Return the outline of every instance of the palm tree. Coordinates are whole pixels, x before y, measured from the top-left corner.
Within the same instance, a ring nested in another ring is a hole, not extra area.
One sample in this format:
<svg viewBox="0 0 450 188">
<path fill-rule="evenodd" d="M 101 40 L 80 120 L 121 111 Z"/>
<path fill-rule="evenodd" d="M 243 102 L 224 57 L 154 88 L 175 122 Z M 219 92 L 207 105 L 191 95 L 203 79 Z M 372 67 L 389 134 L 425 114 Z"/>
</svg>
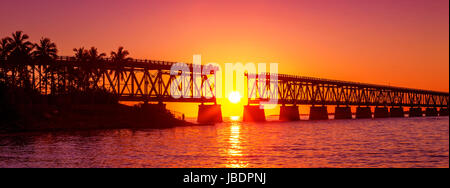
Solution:
<svg viewBox="0 0 450 188">
<path fill-rule="evenodd" d="M 51 64 L 50 65 L 46 67 L 45 74 L 46 72 L 47 77 L 46 79 L 50 78 L 51 83 L 50 84 L 51 93 L 54 94 L 56 93 L 55 73 L 59 74 L 57 75 L 62 75 L 62 73 L 59 66 L 55 64 L 54 60 L 57 58 L 57 53 L 58 51 L 55 43 L 51 42 L 52 41 L 48 38 L 42 38 L 39 43 L 35 45 L 36 50 L 32 53 L 33 57 L 36 61 L 43 62 Z"/>
<path fill-rule="evenodd" d="M 28 41 L 29 37 L 29 36 L 25 34 L 24 35 L 22 31 L 17 31 L 13 33 L 12 34 L 12 38 L 8 38 L 5 40 L 9 40 L 9 48 L 11 51 L 9 55 L 8 56 L 8 60 L 12 63 L 16 65 L 13 69 L 13 84 L 15 84 L 14 72 L 17 71 L 19 74 L 19 81 L 24 87 L 29 88 L 30 84 L 29 76 L 27 66 L 28 63 L 31 62 L 31 53 L 34 47 L 32 43 Z"/>
<path fill-rule="evenodd" d="M 9 42 L 10 44 L 10 38 L 5 37 L 7 38 L 2 38 L 0 41 L 0 60 L 5 60 L 8 55 L 9 55 L 10 51 L 10 47 Z M 9 69 L 7 66 L 8 65 L 4 65 L 0 67 L 2 68 L 1 72 L 1 79 L 6 79 L 6 76 Z M 4 63 L 4 62 L 5 61 L 1 62 Z"/>
<path fill-rule="evenodd" d="M 82 62 L 86 61 L 88 57 L 88 51 L 83 47 L 79 47 L 81 48 L 74 48 L 73 51 L 74 51 L 76 60 Z"/>
<path fill-rule="evenodd" d="M 79 47 L 81 48 L 74 48 L 73 51 L 75 54 L 75 58 L 78 63 L 80 66 L 76 68 L 72 67 L 69 67 L 69 80 L 73 80 L 76 88 L 79 90 L 83 88 L 86 88 L 85 78 L 88 73 L 87 67 L 88 63 L 87 63 L 89 56 L 89 52 L 83 47 Z"/>
<path fill-rule="evenodd" d="M 126 56 L 130 55 L 128 54 L 130 53 L 126 50 L 124 50 L 124 47 L 120 46 L 117 51 L 117 52 L 112 51 L 111 54 L 111 58 L 114 63 L 120 63 L 132 60 L 132 58 Z"/>
<path fill-rule="evenodd" d="M 9 54 L 10 57 L 15 59 L 16 60 L 21 60 L 21 61 L 16 63 L 27 63 L 24 61 L 29 61 L 31 58 L 31 52 L 34 48 L 34 44 L 29 41 L 28 42 L 29 36 L 25 34 L 24 35 L 22 31 L 17 31 L 14 33 L 12 33 L 12 38 L 8 38 L 5 40 L 9 40 L 9 47 L 11 51 L 10 56 Z"/>
<path fill-rule="evenodd" d="M 119 79 L 124 79 L 123 74 L 123 70 L 124 68 L 123 63 L 133 60 L 131 59 L 133 58 L 127 57 L 129 54 L 130 53 L 126 50 L 124 50 L 124 47 L 120 46 L 117 51 L 117 52 L 112 51 L 111 54 L 111 58 L 113 63 L 115 64 L 116 68 L 115 73 L 116 71 L 116 77 L 119 81 Z"/>
<path fill-rule="evenodd" d="M 53 60 L 57 58 L 57 53 L 58 51 L 55 43 L 51 42 L 52 41 L 48 38 L 42 38 L 38 44 L 35 44 L 36 49 L 33 53 L 33 57 L 37 60 L 42 61 L 49 61 Z"/>
<path fill-rule="evenodd" d="M 11 50 L 10 49 L 10 39 L 9 37 L 5 37 L 0 40 L 0 58 L 4 59 L 5 58 L 8 56 Z"/>
<path fill-rule="evenodd" d="M 91 47 L 91 48 L 88 52 L 88 59 L 90 62 L 91 63 L 97 63 L 101 62 L 106 55 L 105 53 L 99 53 L 97 48 L 93 47 Z"/>
<path fill-rule="evenodd" d="M 106 53 L 99 53 L 97 48 L 93 47 L 91 47 L 91 48 L 88 52 L 89 57 L 88 58 L 90 67 L 90 72 L 94 82 L 98 81 L 101 76 L 102 72 L 104 72 L 105 69 L 98 65 L 99 63 L 103 62 L 104 58 L 105 56 L 106 58 Z"/>
<path fill-rule="evenodd" d="M 73 49 L 74 53 L 75 51 L 75 56 L 81 65 L 80 70 L 80 86 L 86 90 L 88 89 L 90 85 L 89 81 L 92 77 L 93 81 L 99 80 L 98 79 L 101 73 L 98 70 L 99 66 L 97 64 L 103 61 L 103 58 L 107 55 L 104 53 L 99 53 L 97 48 L 93 47 L 92 46 L 89 50 L 85 50 L 84 48 Z"/>
</svg>

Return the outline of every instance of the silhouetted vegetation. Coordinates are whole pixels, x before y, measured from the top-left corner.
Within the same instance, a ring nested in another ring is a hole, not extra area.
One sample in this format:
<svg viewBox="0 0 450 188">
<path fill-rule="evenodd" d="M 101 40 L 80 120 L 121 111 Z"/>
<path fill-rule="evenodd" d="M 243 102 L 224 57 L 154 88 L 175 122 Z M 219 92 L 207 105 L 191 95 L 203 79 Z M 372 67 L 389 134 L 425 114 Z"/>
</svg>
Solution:
<svg viewBox="0 0 450 188">
<path fill-rule="evenodd" d="M 5 37 L 0 40 L 0 108 L 0 130 L 28 130 L 78 128 L 111 128 L 148 127 L 148 123 L 159 123 L 168 127 L 167 122 L 174 122 L 180 124 L 169 112 L 150 107 L 143 108 L 139 107 L 127 107 L 119 104 L 118 97 L 103 87 L 99 87 L 95 84 L 106 71 L 100 66 L 105 64 L 106 53 L 101 53 L 95 46 L 88 49 L 82 47 L 73 49 L 74 55 L 71 59 L 78 66 L 68 66 L 58 60 L 58 52 L 57 45 L 48 38 L 41 38 L 38 43 L 29 42 L 29 36 L 20 31 L 16 31 L 9 37 Z M 124 79 L 123 72 L 124 68 L 123 63 L 132 60 L 129 56 L 129 52 L 120 46 L 116 51 L 110 52 L 110 66 L 114 67 L 115 78 Z M 83 127 L 78 123 L 84 121 Z M 39 81 L 35 78 L 38 73 Z M 143 110 L 147 114 L 142 114 Z"/>
<path fill-rule="evenodd" d="M 97 48 L 93 47 L 86 51 L 83 47 L 74 49 L 74 58 L 80 65 L 79 67 L 67 66 L 61 64 L 56 61 L 58 57 L 57 45 L 48 38 L 43 38 L 37 43 L 28 42 L 29 36 L 20 31 L 13 32 L 11 37 L 5 37 L 0 40 L 0 57 L 2 65 L 0 65 L 0 81 L 10 87 L 14 87 L 23 88 L 27 90 L 32 90 L 41 89 L 43 93 L 52 97 L 68 97 L 67 101 L 83 104 L 93 104 L 97 103 L 101 104 L 110 103 L 115 104 L 118 102 L 115 96 L 103 88 L 94 87 L 92 83 L 92 78 L 96 79 L 100 74 L 97 64 L 101 63 L 106 56 L 106 53 L 100 53 Z M 44 74 L 41 85 L 45 85 L 46 89 L 42 89 L 36 86 L 38 82 L 30 75 L 37 74 L 35 70 L 30 70 L 29 65 L 35 64 L 42 66 L 43 72 L 38 74 Z M 119 61 L 128 60 L 126 57 L 129 53 L 121 47 L 118 52 L 111 52 L 111 58 L 115 60 L 119 65 Z"/>
</svg>

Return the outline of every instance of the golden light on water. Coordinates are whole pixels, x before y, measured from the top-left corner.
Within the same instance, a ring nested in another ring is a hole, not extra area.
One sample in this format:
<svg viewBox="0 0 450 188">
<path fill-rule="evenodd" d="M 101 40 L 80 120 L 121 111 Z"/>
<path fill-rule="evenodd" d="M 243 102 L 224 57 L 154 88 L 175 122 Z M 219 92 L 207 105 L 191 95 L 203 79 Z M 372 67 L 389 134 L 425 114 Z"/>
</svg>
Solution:
<svg viewBox="0 0 450 188">
<path fill-rule="evenodd" d="M 242 156 L 240 142 L 240 126 L 238 125 L 234 125 L 230 127 L 230 135 L 229 139 L 230 147 L 228 151 L 229 155 L 232 156 Z"/>
<path fill-rule="evenodd" d="M 241 145 L 241 139 L 240 135 L 241 131 L 241 125 L 234 123 L 230 128 L 230 135 L 228 140 L 229 146 L 227 150 L 227 152 L 228 158 L 226 167 L 229 168 L 244 168 L 248 166 L 247 162 L 242 160 L 243 155 L 242 152 L 243 149 Z"/>
<path fill-rule="evenodd" d="M 231 116 L 230 119 L 232 121 L 238 121 L 240 118 L 240 116 Z"/>
</svg>

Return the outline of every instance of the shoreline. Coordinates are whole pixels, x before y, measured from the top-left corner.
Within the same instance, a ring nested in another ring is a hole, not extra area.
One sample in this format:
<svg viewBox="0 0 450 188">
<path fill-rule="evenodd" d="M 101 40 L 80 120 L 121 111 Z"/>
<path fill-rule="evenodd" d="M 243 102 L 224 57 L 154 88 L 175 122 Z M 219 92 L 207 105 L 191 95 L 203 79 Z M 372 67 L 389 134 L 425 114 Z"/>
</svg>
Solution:
<svg viewBox="0 0 450 188">
<path fill-rule="evenodd" d="M 115 96 L 103 90 L 98 90 L 92 89 L 85 91 L 79 91 L 60 96 L 44 95 L 36 91 L 20 87 L 16 87 L 0 82 L 0 134 L 7 133 L 49 131 L 91 130 L 106 129 L 161 129 L 188 126 L 202 125 L 186 121 L 182 117 L 171 111 L 166 109 L 165 105 L 151 104 L 142 104 L 131 106 L 119 103 Z"/>
<path fill-rule="evenodd" d="M 120 104 L 101 104 L 79 105 L 69 105 L 62 107 L 58 107 L 54 105 L 30 104 L 19 104 L 12 107 L 19 113 L 19 118 L 7 123 L 2 123 L 0 127 L 0 134 L 11 133 L 48 131 L 48 132 L 59 131 L 97 130 L 120 129 L 162 129 L 187 126 L 196 126 L 197 124 L 175 118 L 169 111 L 147 106 L 145 108 L 137 106 L 132 107 Z"/>
</svg>

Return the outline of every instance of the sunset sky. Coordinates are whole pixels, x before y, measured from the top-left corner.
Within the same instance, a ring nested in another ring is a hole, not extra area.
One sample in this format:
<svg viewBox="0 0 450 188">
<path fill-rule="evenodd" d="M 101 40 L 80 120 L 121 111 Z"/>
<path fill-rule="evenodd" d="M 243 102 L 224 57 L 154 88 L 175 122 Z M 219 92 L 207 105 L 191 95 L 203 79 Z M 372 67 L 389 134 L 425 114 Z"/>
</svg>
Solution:
<svg viewBox="0 0 450 188">
<path fill-rule="evenodd" d="M 87 47 L 94 46 L 107 53 L 121 45 L 129 50 L 133 58 L 192 62 L 192 54 L 202 54 L 203 62 L 230 63 L 240 62 L 269 63 L 279 63 L 280 73 L 408 87 L 442 91 L 449 91 L 449 0 L 331 0 L 309 1 L 261 0 L 255 1 L 229 0 L 225 1 L 201 0 L 180 1 L 174 0 L 39 0 L 2 0 L 0 4 L 0 36 L 6 36 L 17 30 L 22 30 L 31 36 L 31 40 L 36 41 L 43 36 L 51 38 L 57 44 L 60 51 L 59 55 L 72 55 L 74 47 Z"/>
</svg>

